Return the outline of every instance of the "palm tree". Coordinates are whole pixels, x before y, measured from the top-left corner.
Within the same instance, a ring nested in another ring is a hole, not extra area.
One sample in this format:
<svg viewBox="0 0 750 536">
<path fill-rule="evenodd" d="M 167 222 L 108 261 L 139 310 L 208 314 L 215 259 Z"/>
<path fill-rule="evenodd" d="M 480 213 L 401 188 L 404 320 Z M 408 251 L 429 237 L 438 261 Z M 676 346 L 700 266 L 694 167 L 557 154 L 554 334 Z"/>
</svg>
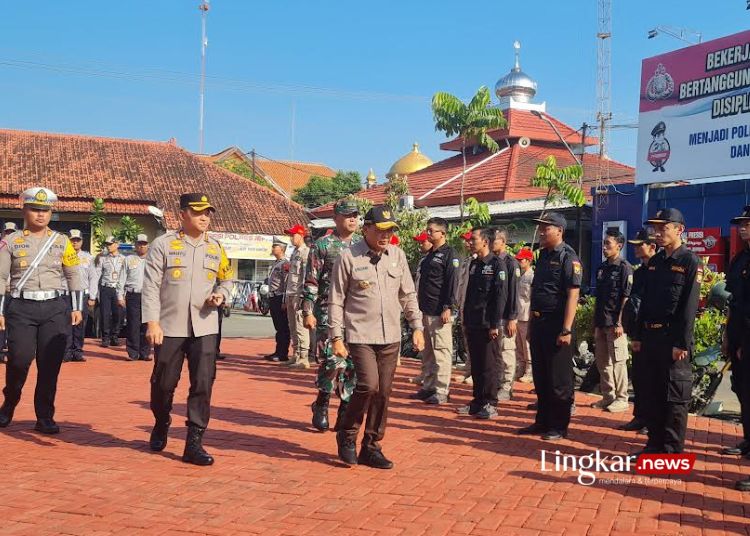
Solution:
<svg viewBox="0 0 750 536">
<path fill-rule="evenodd" d="M 463 166 L 461 179 L 460 198 L 461 224 L 464 220 L 464 187 L 466 171 L 466 154 L 467 142 L 476 143 L 494 153 L 499 149 L 498 143 L 487 134 L 488 131 L 505 127 L 506 122 L 500 109 L 491 106 L 490 92 L 486 86 L 482 86 L 467 105 L 452 94 L 441 92 L 436 93 L 432 99 L 432 109 L 435 122 L 435 130 L 444 132 L 448 138 L 457 135 L 461 137 L 462 147 Z"/>
<path fill-rule="evenodd" d="M 556 203 L 561 200 L 565 199 L 575 206 L 580 207 L 584 205 L 586 200 L 581 184 L 583 173 L 582 165 L 575 164 L 562 168 L 558 168 L 555 157 L 550 155 L 541 163 L 537 164 L 536 173 L 531 182 L 532 186 L 547 189 L 540 218 L 544 217 L 548 205 Z M 531 243 L 532 247 L 536 239 L 536 229 Z"/>
</svg>

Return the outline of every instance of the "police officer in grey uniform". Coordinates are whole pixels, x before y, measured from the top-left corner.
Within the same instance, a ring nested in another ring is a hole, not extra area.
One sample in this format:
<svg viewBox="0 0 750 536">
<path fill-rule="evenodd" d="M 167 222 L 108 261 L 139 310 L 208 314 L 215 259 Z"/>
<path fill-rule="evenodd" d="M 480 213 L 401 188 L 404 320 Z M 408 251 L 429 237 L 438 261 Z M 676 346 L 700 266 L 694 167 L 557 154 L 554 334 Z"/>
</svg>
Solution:
<svg viewBox="0 0 750 536">
<path fill-rule="evenodd" d="M 0 363 L 5 363 L 7 359 L 5 354 L 7 343 L 7 333 L 5 329 L 1 329 L 0 332 Z M 18 226 L 13 222 L 6 222 L 4 225 L 3 236 L 6 236 L 16 231 Z"/>
<path fill-rule="evenodd" d="M 108 252 L 100 256 L 96 264 L 97 272 L 99 274 L 98 295 L 89 296 L 92 303 L 98 296 L 100 308 L 102 336 L 102 347 L 119 346 L 119 334 L 121 327 L 122 309 L 125 305 L 124 287 L 125 275 L 125 258 L 119 252 L 119 244 L 115 237 L 110 235 L 106 238 L 105 243 Z"/>
<path fill-rule="evenodd" d="M 6 384 L 3 391 L 4 401 L 0 410 L 0 427 L 7 427 L 11 422 L 32 362 L 36 356 L 38 373 L 34 401 L 37 420 L 35 430 L 47 434 L 56 434 L 60 429 L 53 419 L 57 380 L 63 359 L 67 334 L 70 324 L 76 325 L 81 322 L 82 290 L 78 269 L 79 259 L 68 238 L 49 229 L 52 208 L 58 197 L 50 189 L 36 187 L 25 190 L 21 196 L 26 229 L 7 235 L 0 245 L 0 329 L 9 328 L 9 358 L 6 370 Z M 71 293 L 72 309 L 70 314 L 64 295 L 61 282 L 64 275 Z"/>
<path fill-rule="evenodd" d="M 89 313 L 87 303 L 88 298 L 98 281 L 93 257 L 89 252 L 82 250 L 82 232 L 77 229 L 71 229 L 69 233 L 70 241 L 79 259 L 79 271 L 83 296 L 83 300 L 81 309 L 82 315 L 82 319 L 80 323 L 71 327 L 68 339 L 65 356 L 63 360 L 65 362 L 73 361 L 80 362 L 84 362 L 83 349 L 86 325 Z M 72 297 L 68 291 L 68 304 L 72 307 Z M 67 284 L 63 277 L 63 283 L 67 291 Z"/>
<path fill-rule="evenodd" d="M 124 286 L 126 301 L 127 338 L 126 342 L 127 358 L 131 361 L 143 360 L 150 361 L 151 348 L 146 341 L 146 326 L 142 322 L 142 291 L 146 256 L 148 251 L 148 237 L 144 234 L 138 234 L 136 239 L 135 248 L 136 254 L 128 256 L 125 263 L 125 279 Z"/>
<path fill-rule="evenodd" d="M 180 213 L 181 229 L 164 234 L 153 241 L 147 256 L 142 294 L 142 319 L 147 325 L 146 340 L 155 346 L 155 362 L 151 382 L 151 408 L 155 418 L 155 424 L 150 437 L 150 450 L 161 451 L 166 447 L 174 391 L 178 383 L 184 360 L 187 356 L 190 381 L 187 409 L 188 434 L 182 460 L 197 465 L 211 465 L 215 460 L 202 448 L 202 438 L 209 421 L 211 393 L 216 372 L 218 317 L 217 308 L 230 297 L 233 276 L 230 263 L 222 246 L 206 233 L 214 210 L 206 194 L 192 193 L 180 196 Z"/>
</svg>

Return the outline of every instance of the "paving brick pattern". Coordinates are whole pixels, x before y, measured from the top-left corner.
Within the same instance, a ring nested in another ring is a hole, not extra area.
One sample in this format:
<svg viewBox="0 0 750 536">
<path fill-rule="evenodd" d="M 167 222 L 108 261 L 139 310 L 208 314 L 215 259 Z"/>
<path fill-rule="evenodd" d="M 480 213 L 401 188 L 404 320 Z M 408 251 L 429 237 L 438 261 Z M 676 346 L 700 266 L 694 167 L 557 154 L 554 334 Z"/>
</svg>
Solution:
<svg viewBox="0 0 750 536">
<path fill-rule="evenodd" d="M 369 535 L 507 535 L 562 534 L 597 536 L 606 534 L 687 535 L 749 534 L 750 496 L 731 489 L 735 480 L 750 475 L 750 461 L 717 455 L 718 445 L 737 443 L 740 429 L 731 423 L 691 417 L 688 445 L 699 456 L 694 473 L 680 481 L 580 486 L 574 473 L 540 473 L 540 449 L 558 449 L 567 454 L 587 454 L 596 446 L 606 454 L 624 453 L 640 447 L 640 437 L 612 429 L 630 416 L 606 414 L 586 407 L 596 399 L 578 393 L 579 411 L 573 419 L 569 439 L 552 446 L 540 440 L 512 435 L 514 430 L 531 422 L 532 414 L 525 408 L 534 396 L 522 385 L 515 400 L 505 405 L 496 421 L 484 422 L 454 415 L 453 408 L 469 399 L 468 387 L 454 388 L 453 403 L 439 408 L 407 399 L 414 387 L 405 380 L 417 371 L 415 364 L 405 363 L 397 373 L 384 452 L 397 464 L 393 471 L 341 467 L 336 458 L 334 433 L 312 433 L 309 405 L 314 396 L 312 371 L 294 371 L 263 361 L 260 356 L 272 350 L 270 341 L 226 340 L 223 349 L 230 357 L 219 365 L 211 424 L 204 443 L 217 460 L 209 469 L 182 464 L 187 372 L 175 398 L 174 424 L 165 453 L 150 453 L 146 442 L 152 421 L 148 405 L 150 363 L 124 361 L 124 349 L 101 349 L 89 344 L 87 364 L 65 364 L 59 388 L 57 419 L 64 432 L 51 438 L 33 433 L 33 372 L 12 426 L 0 432 L 0 534 L 58 535 L 158 534 Z"/>
</svg>

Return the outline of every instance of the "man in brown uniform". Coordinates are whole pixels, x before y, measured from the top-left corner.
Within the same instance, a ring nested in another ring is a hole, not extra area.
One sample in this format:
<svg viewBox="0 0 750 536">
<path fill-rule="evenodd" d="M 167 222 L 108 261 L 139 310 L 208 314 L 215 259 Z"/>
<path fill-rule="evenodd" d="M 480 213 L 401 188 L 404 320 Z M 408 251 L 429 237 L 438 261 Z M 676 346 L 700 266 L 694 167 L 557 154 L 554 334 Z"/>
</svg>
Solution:
<svg viewBox="0 0 750 536">
<path fill-rule="evenodd" d="M 304 319 L 302 309 L 303 288 L 308 257 L 310 249 L 304 241 L 307 234 L 307 228 L 300 224 L 296 224 L 285 232 L 291 239 L 294 249 L 290 257 L 288 274 L 286 282 L 285 299 L 286 310 L 293 351 L 292 357 L 287 364 L 293 368 L 309 368 L 310 330 L 304 326 Z"/>
<path fill-rule="evenodd" d="M 57 381 L 64 355 L 70 325 L 80 324 L 83 294 L 79 271 L 79 259 L 68 238 L 49 229 L 52 208 L 58 197 L 51 190 L 36 187 L 28 189 L 21 195 L 25 228 L 7 235 L 0 244 L 0 329 L 8 328 L 8 346 L 9 350 L 3 404 L 0 408 L 0 427 L 7 427 L 11 422 L 32 362 L 36 356 L 38 373 L 34 401 L 37 420 L 35 430 L 47 434 L 56 434 L 60 429 L 53 419 Z M 67 282 L 72 306 L 70 310 L 63 291 L 63 276 Z"/>
<path fill-rule="evenodd" d="M 383 205 L 372 207 L 365 216 L 363 230 L 364 240 L 343 251 L 334 265 L 331 290 L 329 298 L 330 332 L 334 355 L 342 359 L 351 355 L 358 381 L 342 419 L 337 434 L 338 453 L 341 460 L 350 466 L 359 463 L 382 469 L 389 469 L 394 466 L 382 453 L 379 442 L 383 439 L 386 426 L 389 400 L 400 347 L 402 310 L 413 331 L 413 346 L 418 352 L 424 349 L 422 317 L 417 302 L 415 288 L 404 252 L 398 247 L 390 244 L 394 231 L 398 228 L 392 213 Z M 367 417 L 360 455 L 356 456 L 356 438 L 366 412 Z"/>
<path fill-rule="evenodd" d="M 151 408 L 155 418 L 155 424 L 150 439 L 150 450 L 161 451 L 166 447 L 174 391 L 177 386 L 185 357 L 188 361 L 190 384 L 187 406 L 187 439 L 182 461 L 198 465 L 211 465 L 214 460 L 202 447 L 202 437 L 209 422 L 211 393 L 216 372 L 218 321 L 217 308 L 229 298 L 232 287 L 232 270 L 224 249 L 218 241 L 208 236 L 207 232 L 214 209 L 205 194 L 191 193 L 180 196 L 180 211 L 181 229 L 164 234 L 153 241 L 147 256 L 142 293 L 142 321 L 147 324 L 146 342 L 155 347 L 155 362 L 151 382 Z"/>
</svg>

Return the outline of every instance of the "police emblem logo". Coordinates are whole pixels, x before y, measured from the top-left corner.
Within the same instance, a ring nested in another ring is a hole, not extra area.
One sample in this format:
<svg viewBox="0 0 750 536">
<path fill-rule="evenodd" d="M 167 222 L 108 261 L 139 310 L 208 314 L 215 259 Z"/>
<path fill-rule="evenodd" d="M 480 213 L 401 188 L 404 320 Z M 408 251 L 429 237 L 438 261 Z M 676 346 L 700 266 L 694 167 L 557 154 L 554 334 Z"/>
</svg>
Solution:
<svg viewBox="0 0 750 536">
<path fill-rule="evenodd" d="M 579 275 L 581 274 L 582 270 L 581 263 L 578 261 L 573 261 L 572 265 L 574 274 Z"/>
<path fill-rule="evenodd" d="M 371 285 L 369 281 L 365 280 L 364 281 L 360 281 L 358 284 L 359 288 L 363 289 L 367 289 L 370 288 Z"/>
<path fill-rule="evenodd" d="M 382 214 L 384 218 L 389 219 L 391 218 L 391 212 L 389 211 L 383 211 Z"/>
<path fill-rule="evenodd" d="M 627 283 L 632 285 L 633 283 L 634 278 L 632 274 L 630 275 L 628 275 L 627 280 L 629 282 Z"/>
<path fill-rule="evenodd" d="M 659 63 L 656 68 L 654 74 L 647 83 L 646 90 L 646 96 L 648 100 L 652 101 L 668 99 L 673 94 L 674 88 L 674 80 L 668 72 L 663 64 Z"/>
<path fill-rule="evenodd" d="M 506 279 L 506 274 L 504 270 L 502 270 L 498 272 L 498 277 L 501 281 L 505 281 Z"/>
<path fill-rule="evenodd" d="M 521 268 L 515 268 L 514 274 L 516 278 L 520 277 L 521 274 L 520 269 Z"/>
<path fill-rule="evenodd" d="M 454 258 L 453 260 L 452 258 L 452 264 L 454 268 L 458 268 L 460 264 L 460 263 L 459 259 Z"/>
<path fill-rule="evenodd" d="M 205 195 L 201 197 L 201 202 L 205 202 L 204 203 L 208 202 L 208 200 L 207 195 L 206 197 Z"/>
<path fill-rule="evenodd" d="M 39 189 L 34 196 L 34 200 L 41 202 L 46 202 L 48 198 L 46 191 L 43 189 Z"/>
<path fill-rule="evenodd" d="M 174 260 L 173 258 L 173 263 L 176 265 L 180 265 L 181 263 L 181 259 L 179 258 L 175 258 Z"/>
<path fill-rule="evenodd" d="M 26 260 L 22 260 L 19 262 L 19 266 L 23 268 L 27 267 L 27 262 Z"/>
<path fill-rule="evenodd" d="M 179 269 L 174 269 L 172 272 L 172 277 L 175 279 L 179 279 L 182 275 L 182 271 Z"/>
<path fill-rule="evenodd" d="M 18 252 L 18 256 L 21 257 L 25 257 L 27 254 L 28 253 L 24 250 L 22 250 Z"/>
</svg>

